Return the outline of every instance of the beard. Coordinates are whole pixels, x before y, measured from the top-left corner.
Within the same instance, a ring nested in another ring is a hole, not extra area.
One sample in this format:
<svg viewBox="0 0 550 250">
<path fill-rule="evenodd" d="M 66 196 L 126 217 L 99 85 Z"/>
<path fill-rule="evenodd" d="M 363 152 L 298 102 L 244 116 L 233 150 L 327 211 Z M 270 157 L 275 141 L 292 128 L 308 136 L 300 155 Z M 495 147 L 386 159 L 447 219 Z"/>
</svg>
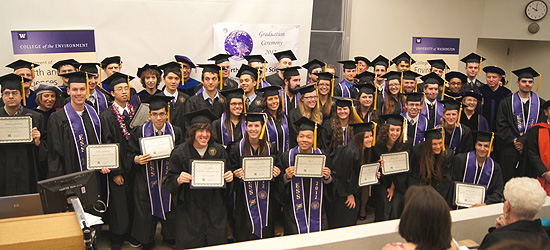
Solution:
<svg viewBox="0 0 550 250">
<path fill-rule="evenodd" d="M 289 92 L 293 94 L 297 94 L 298 92 L 298 90 L 299 86 L 294 88 L 289 87 Z"/>
</svg>

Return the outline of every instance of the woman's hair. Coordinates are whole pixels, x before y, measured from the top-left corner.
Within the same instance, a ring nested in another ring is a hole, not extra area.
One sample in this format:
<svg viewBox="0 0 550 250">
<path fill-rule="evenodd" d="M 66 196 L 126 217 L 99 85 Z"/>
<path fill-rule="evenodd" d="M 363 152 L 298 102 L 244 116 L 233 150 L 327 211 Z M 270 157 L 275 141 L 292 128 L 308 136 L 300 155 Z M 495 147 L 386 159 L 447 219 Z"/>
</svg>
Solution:
<svg viewBox="0 0 550 250">
<path fill-rule="evenodd" d="M 223 121 L 219 121 L 222 122 L 224 124 L 227 129 L 228 133 L 228 137 L 231 138 L 233 137 L 233 132 L 232 128 L 231 119 L 230 104 L 232 99 L 240 99 L 238 98 L 227 98 L 224 107 L 224 112 L 226 115 L 226 119 Z M 244 110 L 242 111 L 239 117 L 239 119 L 243 120 L 242 119 Z M 244 101 L 243 104 L 244 106 Z"/>
<path fill-rule="evenodd" d="M 385 90 L 383 90 L 387 93 L 385 94 L 384 107 L 384 114 L 390 114 L 394 113 L 395 109 L 396 109 L 395 104 L 396 103 L 387 99 L 390 98 L 394 100 L 398 103 L 402 103 L 401 104 L 405 102 L 405 96 L 400 93 L 397 93 L 397 98 L 393 97 L 389 90 L 389 84 L 387 84 Z M 403 105 L 401 105 L 403 108 L 402 112 L 405 111 L 405 106 Z"/>
<path fill-rule="evenodd" d="M 343 140 L 343 132 L 341 122 L 339 116 L 338 118 L 337 111 L 333 112 L 330 119 L 331 123 L 331 127 L 332 135 L 331 142 L 330 144 L 332 149 L 335 149 L 345 144 Z M 357 120 L 353 113 L 352 108 L 353 107 L 349 107 L 350 111 L 350 113 L 348 117 L 348 124 L 358 123 L 361 122 Z M 351 136 L 352 131 L 351 126 L 348 126 L 348 134 Z"/>
<path fill-rule="evenodd" d="M 282 116 L 283 114 L 282 109 L 281 96 L 279 95 L 276 96 L 279 98 L 279 104 L 277 109 L 275 113 L 276 113 L 276 117 L 278 122 L 282 122 Z M 268 110 L 267 104 L 267 100 L 268 96 L 264 96 L 261 101 L 261 106 L 264 113 L 270 114 L 270 112 Z"/>
<path fill-rule="evenodd" d="M 325 115 L 330 115 L 333 107 L 333 101 L 331 96 L 330 95 L 330 94 L 332 90 L 332 82 L 330 82 L 330 86 L 328 94 L 328 97 L 324 107 L 322 109 L 322 113 Z M 316 84 L 318 89 L 319 87 L 319 85 L 320 81 L 319 80 Z M 320 96 L 320 91 L 319 94 Z"/>
<path fill-rule="evenodd" d="M 537 180 L 526 177 L 517 177 L 509 180 L 505 185 L 503 193 L 506 201 L 508 201 L 511 207 L 511 212 L 520 219 L 527 220 L 532 220 L 534 217 L 540 210 L 545 202 L 546 197 L 546 193 Z"/>
<path fill-rule="evenodd" d="M 140 81 L 143 88 L 146 88 L 145 78 L 149 75 L 154 75 L 156 78 L 156 83 L 155 87 L 159 87 L 158 86 L 161 80 L 160 72 L 156 70 L 151 69 L 147 69 L 141 74 Z"/>
<path fill-rule="evenodd" d="M 193 144 L 195 137 L 196 131 L 200 130 L 205 129 L 211 134 L 208 144 L 210 144 L 215 141 L 216 137 L 214 131 L 213 133 L 212 125 L 210 124 L 204 124 L 201 123 L 197 124 L 192 124 L 191 126 L 187 132 L 186 138 L 186 142 L 191 145 Z"/>
<path fill-rule="evenodd" d="M 379 133 L 378 140 L 386 146 L 389 139 L 389 131 L 390 125 L 388 124 L 383 124 L 380 128 Z M 397 151 L 401 151 L 405 147 L 405 143 L 403 141 L 403 133 L 401 133 L 401 135 L 396 142 L 394 146 Z"/>
<path fill-rule="evenodd" d="M 420 177 L 420 185 L 432 185 L 433 179 L 435 177 L 437 187 L 442 183 L 443 179 L 442 167 L 444 163 L 445 159 L 445 150 L 442 149 L 441 153 L 439 155 L 435 155 L 432 148 L 433 139 L 427 139 L 424 143 L 421 156 L 419 173 Z"/>
<path fill-rule="evenodd" d="M 53 105 L 52 109 L 56 110 L 55 109 L 61 106 L 60 103 L 60 101 L 61 97 L 53 92 L 47 92 L 43 93 L 42 93 L 36 96 L 35 101 L 36 102 L 38 106 L 42 105 L 42 95 L 46 93 L 50 93 L 54 93 L 55 99 L 54 105 Z"/>
<path fill-rule="evenodd" d="M 323 120 L 323 115 L 318 105 L 315 106 L 311 112 L 311 117 L 307 117 L 305 114 L 305 107 L 302 100 L 304 95 L 301 95 L 300 100 L 300 102 L 298 102 L 298 107 L 302 115 L 311 120 L 319 124 L 321 124 Z"/>
<path fill-rule="evenodd" d="M 368 107 L 367 112 L 370 112 L 371 114 L 371 121 L 377 122 L 379 121 L 379 117 L 378 112 L 375 112 L 374 109 L 374 102 L 376 101 L 374 98 L 374 94 L 368 94 L 360 92 L 358 97 L 357 98 L 358 100 L 360 96 L 364 94 L 367 95 L 373 95 L 373 103 Z M 356 105 L 358 114 L 361 116 L 363 111 L 362 109 L 362 105 L 360 103 Z M 366 123 L 366 120 L 365 121 Z"/>
<path fill-rule="evenodd" d="M 371 163 L 372 157 L 372 147 L 368 148 L 363 148 L 364 146 L 364 141 L 365 133 L 368 133 L 366 132 L 360 132 L 360 133 L 353 135 L 353 142 L 357 149 L 359 150 L 360 154 L 360 163 L 363 164 Z M 373 132 L 368 132 L 371 133 Z"/>
<path fill-rule="evenodd" d="M 399 225 L 399 234 L 408 242 L 416 244 L 416 249 L 429 250 L 445 250 L 449 248 L 452 240 L 451 231 L 451 227 L 452 221 L 447 203 L 439 193 L 435 189 L 430 186 L 411 186 L 405 194 L 404 203 L 404 208 Z"/>
<path fill-rule="evenodd" d="M 265 136 L 261 139 L 259 141 L 260 146 L 259 155 L 265 155 L 269 153 L 267 150 L 267 135 L 263 135 Z M 249 136 L 247 131 L 245 133 L 244 140 L 245 138 L 244 145 L 244 155 L 247 156 L 251 156 L 251 150 L 247 150 L 251 148 Z M 261 122 L 261 126 L 263 126 L 264 122 Z"/>
</svg>

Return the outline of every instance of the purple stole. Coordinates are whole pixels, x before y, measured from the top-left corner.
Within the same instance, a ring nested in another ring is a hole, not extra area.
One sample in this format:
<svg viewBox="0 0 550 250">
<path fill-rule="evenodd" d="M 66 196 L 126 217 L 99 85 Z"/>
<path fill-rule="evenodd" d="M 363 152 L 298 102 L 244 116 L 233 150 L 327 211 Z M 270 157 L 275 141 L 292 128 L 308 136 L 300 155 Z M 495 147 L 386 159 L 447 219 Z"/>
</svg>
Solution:
<svg viewBox="0 0 550 250">
<path fill-rule="evenodd" d="M 435 111 L 436 113 L 434 117 L 435 121 L 434 126 L 434 128 L 440 126 L 441 124 L 440 118 L 444 115 L 443 114 L 444 105 L 436 100 L 435 103 Z M 424 104 L 424 106 L 421 114 L 425 116 L 428 121 L 429 121 L 429 108 L 427 100 L 423 100 Z"/>
<path fill-rule="evenodd" d="M 345 80 L 344 80 L 339 83 L 339 84 L 342 91 L 342 97 L 348 98 L 352 97 L 350 95 L 350 92 L 345 82 L 347 81 Z"/>
<path fill-rule="evenodd" d="M 413 142 L 413 146 L 420 143 L 425 140 L 424 136 L 424 132 L 425 130 L 426 132 L 428 123 L 427 119 L 420 114 L 418 114 L 418 120 L 415 126 L 414 138 Z M 407 118 L 406 113 L 401 113 L 401 117 Z M 405 135 L 408 135 L 408 131 L 405 131 Z M 407 128 L 403 128 L 407 130 L 408 130 L 408 125 Z"/>
<path fill-rule="evenodd" d="M 366 117 L 361 117 L 365 123 L 370 122 L 371 122 L 371 120 L 372 110 L 368 112 Z M 362 113 L 361 113 L 359 109 L 359 105 L 355 107 L 356 112 L 361 116 Z M 403 116 L 403 113 L 402 114 Z"/>
<path fill-rule="evenodd" d="M 104 110 L 108 108 L 108 103 L 104 95 L 104 94 L 97 90 L 95 90 L 97 94 L 97 97 L 96 104 L 98 108 L 98 113 L 102 113 Z"/>
<path fill-rule="evenodd" d="M 539 114 L 540 104 L 540 100 L 537 94 L 531 91 L 530 102 L 530 106 L 527 121 L 524 121 L 524 114 L 523 105 L 519 96 L 519 92 L 516 92 L 512 97 L 512 109 L 513 115 L 516 121 L 517 127 L 519 131 L 520 135 L 525 134 L 530 128 L 533 124 L 537 123 L 538 118 Z"/>
<path fill-rule="evenodd" d="M 231 142 L 233 142 L 233 138 L 229 138 L 228 131 L 228 129 L 225 124 L 226 117 L 226 113 L 224 112 L 221 117 L 220 122 L 220 129 L 222 134 L 222 138 L 221 139 L 222 145 L 226 146 Z M 241 125 L 242 135 L 246 134 L 245 133 L 245 128 L 246 126 L 244 121 L 242 119 L 241 121 Z M 231 129 L 233 132 L 233 128 L 231 124 Z M 233 135 L 234 137 L 234 133 L 232 133 Z"/>
<path fill-rule="evenodd" d="M 310 178 L 311 182 L 310 185 L 309 212 L 306 216 L 305 207 L 305 203 L 303 182 L 303 178 L 297 177 L 293 177 L 291 180 L 291 190 L 294 214 L 299 234 L 321 231 L 321 215 L 323 191 L 323 187 L 322 178 Z M 299 147 L 297 146 L 290 150 L 289 155 L 289 162 L 290 166 L 294 166 L 295 155 L 299 152 Z M 321 150 L 317 149 L 313 149 L 313 154 L 321 154 Z"/>
<path fill-rule="evenodd" d="M 289 145 L 289 137 L 288 139 L 289 132 L 287 116 L 283 115 L 281 121 L 282 119 L 281 127 L 282 125 L 283 135 L 283 141 L 281 142 L 277 141 L 279 140 L 277 128 L 275 126 L 274 118 L 270 116 L 266 125 L 267 131 L 267 138 L 269 142 L 274 143 L 275 143 L 276 146 L 278 150 L 280 145 L 282 142 L 282 152 L 284 152 L 288 151 Z"/>
<path fill-rule="evenodd" d="M 85 148 L 88 143 L 87 140 L 87 136 L 83 121 L 79 114 L 73 108 L 69 102 L 63 107 L 66 117 L 68 118 L 77 153 L 78 154 L 79 166 L 81 171 L 87 170 L 86 161 L 86 157 Z M 91 121 L 95 132 L 95 136 L 98 142 L 101 143 L 101 127 L 99 118 L 93 107 L 87 104 L 83 104 Z"/>
<path fill-rule="evenodd" d="M 166 220 L 165 213 L 171 211 L 171 195 L 169 191 L 162 186 L 162 182 L 166 177 L 169 167 L 169 158 L 150 161 L 146 165 L 146 172 L 150 202 L 151 206 L 152 215 L 161 219 Z M 143 137 L 150 137 L 155 136 L 153 123 L 150 120 L 142 126 L 142 131 Z M 171 123 L 165 122 L 165 135 L 170 134 L 174 139 L 174 133 Z M 160 163 L 160 169 L 158 168 Z"/>
<path fill-rule="evenodd" d="M 251 221 L 252 229 L 252 233 L 258 237 L 263 239 L 262 229 L 266 227 L 268 223 L 268 217 L 270 190 L 270 181 L 244 181 L 245 195 L 249 216 Z M 240 156 L 245 156 L 244 142 L 245 140 L 244 138 L 239 142 Z M 269 144 L 267 144 L 267 151 L 270 152 Z"/>
<path fill-rule="evenodd" d="M 461 138 L 463 131 L 462 125 L 460 124 L 458 128 L 456 127 L 455 126 L 451 136 L 450 145 L 447 146 L 452 149 L 455 154 L 457 149 L 460 144 Z"/>
<path fill-rule="evenodd" d="M 467 156 L 464 176 L 463 178 L 463 182 L 473 184 L 483 185 L 487 187 L 491 181 L 493 176 L 494 170 L 494 165 L 493 161 L 491 157 L 487 157 L 487 158 L 483 164 L 480 175 L 478 180 L 477 174 L 477 169 L 478 165 L 476 156 L 476 152 L 475 150 L 468 153 Z M 476 183 L 476 178 L 478 181 Z"/>
<path fill-rule="evenodd" d="M 268 82 L 266 81 L 265 81 L 262 79 L 260 84 L 260 87 L 258 88 L 262 88 L 267 87 L 272 85 Z"/>
</svg>

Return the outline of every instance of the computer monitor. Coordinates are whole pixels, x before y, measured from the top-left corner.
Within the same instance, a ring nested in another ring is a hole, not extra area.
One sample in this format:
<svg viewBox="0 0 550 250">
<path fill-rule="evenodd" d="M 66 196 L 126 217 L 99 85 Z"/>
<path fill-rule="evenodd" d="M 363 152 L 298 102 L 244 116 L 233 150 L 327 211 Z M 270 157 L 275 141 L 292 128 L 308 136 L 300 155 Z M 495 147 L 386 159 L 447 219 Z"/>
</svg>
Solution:
<svg viewBox="0 0 550 250">
<path fill-rule="evenodd" d="M 97 205 L 100 198 L 98 187 L 99 187 L 99 179 L 97 176 L 97 172 L 93 170 L 88 170 L 43 180 L 38 182 L 38 186 L 44 213 L 55 213 L 69 211 L 72 206 L 67 202 L 67 198 L 74 195 L 78 196 L 82 205 L 86 211 L 92 211 L 94 205 Z"/>
</svg>

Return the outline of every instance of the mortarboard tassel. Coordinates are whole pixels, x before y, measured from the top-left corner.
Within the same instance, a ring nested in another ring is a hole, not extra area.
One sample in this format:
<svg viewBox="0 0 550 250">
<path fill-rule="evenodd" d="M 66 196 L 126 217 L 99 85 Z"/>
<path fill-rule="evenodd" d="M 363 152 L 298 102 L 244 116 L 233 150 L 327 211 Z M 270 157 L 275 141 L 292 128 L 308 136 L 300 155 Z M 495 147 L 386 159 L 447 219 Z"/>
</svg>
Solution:
<svg viewBox="0 0 550 250">
<path fill-rule="evenodd" d="M 89 87 L 89 83 L 88 72 L 84 73 L 86 74 L 86 97 L 89 102 L 90 91 Z"/>
<path fill-rule="evenodd" d="M 315 121 L 314 134 L 314 144 L 313 146 L 316 151 L 317 147 L 317 124 Z"/>
<path fill-rule="evenodd" d="M 359 74 L 360 67 L 359 63 L 357 63 L 356 70 L 356 74 Z M 326 70 L 326 65 L 325 67 L 325 72 Z"/>
<path fill-rule="evenodd" d="M 246 104 L 245 99 L 246 101 L 246 97 L 247 96 L 243 95 L 243 100 L 242 98 L 243 103 L 243 107 L 244 113 L 248 112 L 246 110 Z"/>
<path fill-rule="evenodd" d="M 129 87 L 127 100 L 130 100 L 131 98 L 131 93 L 130 89 L 131 89 L 130 81 L 130 77 L 128 74 L 127 78 L 127 82 L 128 86 Z"/>
<path fill-rule="evenodd" d="M 415 78 L 415 92 L 419 91 L 417 89 L 418 85 L 417 87 L 417 81 Z"/>
<path fill-rule="evenodd" d="M 99 85 L 102 89 L 103 88 L 102 83 L 102 73 L 103 67 L 102 69 L 102 65 L 100 62 L 99 78 Z"/>
<path fill-rule="evenodd" d="M 412 65 L 412 59 L 413 58 L 409 57 L 409 71 Z"/>
<path fill-rule="evenodd" d="M 425 94 L 423 91 L 422 95 L 423 93 L 422 106 L 420 114 L 423 114 L 423 110 L 424 110 L 426 103 L 425 105 L 425 101 L 426 97 L 425 99 Z"/>
<path fill-rule="evenodd" d="M 482 70 L 482 63 L 483 59 L 481 56 L 480 59 L 478 70 L 477 74 L 478 76 L 481 68 Z"/>
<path fill-rule="evenodd" d="M 406 128 L 407 130 L 407 121 L 404 117 L 403 119 L 403 126 L 402 131 L 403 143 L 406 143 L 407 141 Z"/>
<path fill-rule="evenodd" d="M 261 133 L 260 132 L 260 136 L 259 139 L 262 140 L 263 140 L 264 136 L 265 136 L 266 128 L 267 118 L 267 114 L 263 113 L 261 114 L 264 116 L 264 120 Z"/>
<path fill-rule="evenodd" d="M 400 93 L 403 93 L 403 72 L 401 72 L 400 82 L 401 84 Z"/>
<path fill-rule="evenodd" d="M 539 90 L 541 79 L 542 76 L 539 72 L 539 78 L 536 92 L 540 91 Z"/>
<path fill-rule="evenodd" d="M 442 137 L 443 142 L 442 146 L 443 152 L 445 149 L 445 140 L 444 129 L 441 127 L 440 126 Z"/>
<path fill-rule="evenodd" d="M 171 102 L 168 102 L 168 109 L 167 120 L 169 124 L 170 122 L 170 117 L 171 111 L 170 113 L 171 107 Z"/>
<path fill-rule="evenodd" d="M 333 74 L 331 81 L 331 97 L 335 96 L 334 95 L 334 76 Z"/>
<path fill-rule="evenodd" d="M 388 58 L 388 63 L 387 72 L 391 71 L 390 70 L 391 64 L 391 62 Z"/>
<path fill-rule="evenodd" d="M 492 146 L 494 138 L 494 132 L 491 132 L 491 138 L 489 147 L 488 156 L 489 158 L 492 150 Z"/>
<path fill-rule="evenodd" d="M 256 89 L 258 89 L 261 83 L 260 79 L 261 75 L 260 76 L 261 72 L 262 71 L 258 70 L 257 78 Z"/>
<path fill-rule="evenodd" d="M 443 101 L 445 90 L 446 85 L 447 81 L 445 80 L 444 80 L 442 92 L 441 99 L 441 101 Z"/>
<path fill-rule="evenodd" d="M 31 73 L 33 80 L 35 78 L 34 63 L 31 63 Z"/>
<path fill-rule="evenodd" d="M 364 122 L 363 120 L 357 112 L 354 105 L 353 101 L 351 101 L 352 103 L 352 111 L 355 117 L 358 122 L 358 123 L 362 123 Z"/>
<path fill-rule="evenodd" d="M 22 94 L 23 106 L 26 106 L 26 97 L 24 83 L 24 79 L 22 75 L 21 78 Z"/>
<path fill-rule="evenodd" d="M 458 119 L 456 123 L 456 127 L 458 128 L 460 124 L 461 115 L 462 111 L 462 104 L 460 104 L 459 112 L 458 117 Z"/>
<path fill-rule="evenodd" d="M 373 121 L 372 123 L 374 124 L 373 133 L 373 139 L 372 146 L 375 146 L 376 142 L 376 135 L 377 127 L 377 123 Z"/>
<path fill-rule="evenodd" d="M 264 62 L 263 65 L 263 80 L 266 81 L 266 62 Z"/>
<path fill-rule="evenodd" d="M 316 88 L 317 98 L 317 107 L 321 108 L 320 102 L 319 98 L 320 100 L 319 95 L 319 90 L 320 89 Z"/>
<path fill-rule="evenodd" d="M 282 105 L 282 110 L 284 113 L 285 109 L 285 100 L 286 98 L 284 94 L 284 90 L 280 90 L 280 98 Z"/>
<path fill-rule="evenodd" d="M 220 80 L 220 90 L 223 90 L 223 84 L 224 86 L 223 81 L 223 70 L 221 69 L 219 70 Z"/>
<path fill-rule="evenodd" d="M 183 63 L 180 63 L 181 69 L 181 83 L 183 87 L 184 85 L 184 67 Z"/>
<path fill-rule="evenodd" d="M 445 63 L 444 72 L 444 76 L 447 72 L 447 66 Z"/>
</svg>

